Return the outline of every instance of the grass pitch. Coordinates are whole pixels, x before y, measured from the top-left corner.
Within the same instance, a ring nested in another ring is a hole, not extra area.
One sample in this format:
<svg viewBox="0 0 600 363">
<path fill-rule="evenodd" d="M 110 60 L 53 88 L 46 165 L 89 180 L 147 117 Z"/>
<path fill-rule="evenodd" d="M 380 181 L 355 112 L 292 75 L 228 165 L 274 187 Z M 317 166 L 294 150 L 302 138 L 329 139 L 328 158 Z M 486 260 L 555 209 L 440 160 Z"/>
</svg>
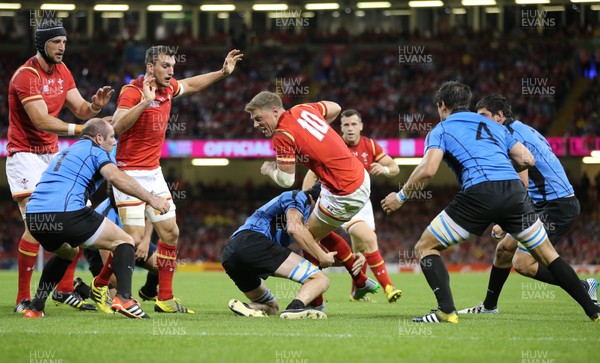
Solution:
<svg viewBox="0 0 600 363">
<path fill-rule="evenodd" d="M 350 280 L 346 274 L 329 273 L 332 283 L 326 295 L 328 320 L 283 320 L 275 316 L 265 319 L 253 319 L 234 316 L 227 307 L 228 299 L 244 297 L 224 273 L 176 273 L 174 291 L 184 304 L 196 311 L 196 315 L 169 315 L 154 313 L 152 302 L 141 303 L 151 320 L 130 320 L 119 314 L 111 315 L 95 312 L 80 312 L 65 306 L 56 307 L 50 300 L 46 307 L 47 319 L 27 320 L 12 311 L 16 289 L 17 273 L 0 271 L 0 362 L 54 363 L 91 362 L 224 362 L 310 363 L 333 362 L 513 362 L 530 363 L 597 362 L 599 358 L 600 325 L 591 322 L 576 303 L 561 289 L 512 274 L 506 284 L 499 304 L 501 315 L 461 315 L 459 324 L 412 324 L 412 316 L 427 314 L 436 304 L 433 296 L 422 274 L 398 274 L 390 276 L 404 294 L 396 304 L 388 304 L 382 291 L 373 296 L 375 303 L 353 303 L 348 300 Z M 488 274 L 451 274 L 451 283 L 457 308 L 471 307 L 483 299 L 487 285 Z M 270 278 L 266 281 L 284 308 L 298 289 L 296 284 L 282 279 Z M 142 285 L 145 274 L 136 272 L 134 276 L 134 292 Z M 90 274 L 79 270 L 77 274 L 89 282 Z M 36 285 L 40 275 L 36 272 L 32 285 Z"/>
</svg>

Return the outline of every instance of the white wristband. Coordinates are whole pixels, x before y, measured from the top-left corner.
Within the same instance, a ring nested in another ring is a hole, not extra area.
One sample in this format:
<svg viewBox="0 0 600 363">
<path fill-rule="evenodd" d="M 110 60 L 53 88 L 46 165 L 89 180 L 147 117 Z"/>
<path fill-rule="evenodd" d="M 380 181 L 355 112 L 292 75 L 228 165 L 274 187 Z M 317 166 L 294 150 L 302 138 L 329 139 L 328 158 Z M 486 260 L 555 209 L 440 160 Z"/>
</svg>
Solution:
<svg viewBox="0 0 600 363">
<path fill-rule="evenodd" d="M 76 125 L 77 124 L 69 123 L 68 126 L 67 134 L 71 136 L 71 135 L 75 135 Z"/>
<path fill-rule="evenodd" d="M 389 176 L 390 172 L 390 169 L 388 167 L 384 166 L 383 167 L 383 173 L 385 176 Z"/>
</svg>

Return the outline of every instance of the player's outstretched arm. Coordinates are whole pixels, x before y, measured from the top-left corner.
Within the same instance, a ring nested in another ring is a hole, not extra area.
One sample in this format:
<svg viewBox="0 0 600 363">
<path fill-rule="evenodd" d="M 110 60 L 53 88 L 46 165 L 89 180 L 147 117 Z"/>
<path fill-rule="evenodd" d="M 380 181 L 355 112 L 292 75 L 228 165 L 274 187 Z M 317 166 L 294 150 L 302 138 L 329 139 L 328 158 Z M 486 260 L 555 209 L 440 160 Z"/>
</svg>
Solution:
<svg viewBox="0 0 600 363">
<path fill-rule="evenodd" d="M 383 210 L 388 214 L 400 208 L 407 199 L 410 198 L 411 193 L 420 191 L 426 187 L 431 179 L 436 174 L 443 157 L 443 152 L 441 149 L 431 148 L 425 154 L 420 164 L 415 169 L 407 181 L 402 187 L 398 193 L 393 192 L 388 195 L 381 203 Z"/>
<path fill-rule="evenodd" d="M 534 166 L 535 165 L 535 161 L 534 157 L 528 149 L 522 143 L 518 142 L 509 150 L 509 156 L 517 172 L 520 172 Z"/>
<path fill-rule="evenodd" d="M 113 163 L 107 163 L 99 170 L 102 175 L 109 183 L 113 184 L 116 188 L 125 193 L 133 196 L 147 203 L 162 214 L 168 213 L 170 206 L 166 199 L 154 195 L 147 191 L 134 179 L 121 170 Z"/>
<path fill-rule="evenodd" d="M 25 111 L 35 127 L 40 130 L 61 135 L 80 135 L 84 125 L 82 125 L 67 123 L 53 116 L 49 115 L 46 103 L 42 100 L 38 100 L 27 103 L 24 106 Z"/>
<path fill-rule="evenodd" d="M 243 55 L 240 50 L 234 49 L 229 52 L 226 57 L 223 66 L 221 70 L 208 73 L 184 79 L 179 81 L 183 87 L 184 92 L 183 95 L 189 95 L 200 91 L 208 87 L 214 83 L 230 75 L 235 69 L 236 63 L 242 59 Z"/>
<path fill-rule="evenodd" d="M 109 86 L 105 86 L 98 89 L 91 102 L 87 102 L 81 95 L 77 88 L 73 88 L 67 92 L 67 95 L 65 103 L 70 110 L 78 119 L 85 120 L 95 117 L 108 102 L 114 93 L 114 90 Z"/>
</svg>

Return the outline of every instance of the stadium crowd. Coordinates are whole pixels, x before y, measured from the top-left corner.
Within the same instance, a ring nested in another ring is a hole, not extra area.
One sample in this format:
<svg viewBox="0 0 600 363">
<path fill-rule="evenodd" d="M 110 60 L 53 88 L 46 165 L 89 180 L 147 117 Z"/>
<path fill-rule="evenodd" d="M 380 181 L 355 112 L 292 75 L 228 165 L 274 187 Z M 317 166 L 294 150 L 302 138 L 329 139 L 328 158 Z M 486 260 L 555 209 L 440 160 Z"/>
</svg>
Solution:
<svg viewBox="0 0 600 363">
<path fill-rule="evenodd" d="M 356 109 L 362 114 L 366 125 L 365 132 L 373 137 L 421 137 L 439 120 L 429 97 L 440 82 L 447 79 L 458 79 L 470 85 L 476 96 L 495 92 L 507 95 L 516 115 L 544 134 L 565 98 L 565 94 L 585 66 L 583 58 L 573 56 L 586 38 L 586 33 L 558 29 L 551 37 L 533 32 L 516 32 L 501 36 L 494 32 L 485 31 L 450 37 L 444 33 L 428 37 L 415 35 L 410 40 L 397 33 L 378 33 L 377 41 L 367 41 L 367 35 L 355 36 L 352 43 L 344 42 L 343 31 L 332 34 L 291 35 L 286 33 L 264 33 L 261 42 L 251 41 L 238 71 L 217 87 L 174 103 L 171 115 L 174 126 L 168 129 L 168 138 L 222 139 L 251 138 L 255 136 L 243 108 L 244 102 L 260 90 L 271 89 L 282 95 L 286 104 L 325 98 Z M 144 71 L 138 59 L 146 47 L 121 40 L 93 46 L 69 44 L 67 65 L 74 70 L 75 81 L 86 99 L 99 85 L 109 85 L 117 90 Z M 192 74 L 216 69 L 221 65 L 223 48 L 214 46 L 199 47 L 191 41 L 171 39 L 168 43 L 177 48 L 176 78 L 182 79 Z M 573 118 L 571 134 L 597 134 L 599 128 L 597 110 L 597 79 L 592 81 L 578 103 Z M 23 57 L 0 56 L 0 137 L 5 138 L 8 125 L 7 114 L 7 92 L 10 76 Z M 422 127 L 410 127 L 399 135 L 398 122 L 404 116 L 426 125 Z M 111 115 L 117 106 L 115 96 L 103 111 Z M 67 122 L 74 122 L 74 116 L 64 109 L 60 117 Z M 288 38 L 300 44 L 289 48 Z"/>
</svg>

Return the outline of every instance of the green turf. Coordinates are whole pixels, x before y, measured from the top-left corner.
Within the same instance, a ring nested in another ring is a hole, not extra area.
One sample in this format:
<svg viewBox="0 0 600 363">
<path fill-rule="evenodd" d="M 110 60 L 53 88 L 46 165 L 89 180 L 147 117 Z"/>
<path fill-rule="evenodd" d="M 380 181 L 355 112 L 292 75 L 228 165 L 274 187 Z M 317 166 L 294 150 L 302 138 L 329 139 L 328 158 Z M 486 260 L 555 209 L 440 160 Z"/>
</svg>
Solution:
<svg viewBox="0 0 600 363">
<path fill-rule="evenodd" d="M 576 303 L 558 288 L 538 283 L 514 274 L 508 279 L 500 304 L 501 314 L 493 316 L 461 316 L 459 324 L 432 324 L 416 325 L 409 322 L 412 316 L 425 314 L 435 305 L 433 295 L 421 274 L 392 275 L 393 279 L 403 291 L 403 297 L 395 304 L 388 304 L 382 291 L 373 296 L 377 303 L 353 303 L 348 301 L 349 279 L 345 274 L 329 273 L 332 283 L 326 296 L 328 320 L 282 320 L 277 317 L 252 319 L 234 316 L 227 308 L 228 299 L 244 297 L 224 273 L 176 273 L 174 290 L 185 304 L 196 311 L 196 315 L 169 315 L 154 313 L 150 302 L 141 305 L 153 318 L 148 320 L 132 320 L 120 315 L 80 312 L 68 307 L 56 307 L 51 301 L 46 306 L 47 319 L 27 320 L 12 312 L 17 276 L 15 272 L 0 272 L 0 361 L 37 363 L 104 362 L 233 362 L 304 363 L 339 362 L 522 362 L 552 363 L 573 362 L 597 362 L 599 357 L 600 325 L 591 322 Z M 473 305 L 482 300 L 487 284 L 487 274 L 452 274 L 451 280 L 458 309 Z M 297 286 L 282 279 L 270 278 L 267 282 L 284 307 L 289 302 Z M 134 291 L 141 285 L 144 275 L 136 272 L 134 279 Z M 89 280 L 89 273 L 77 272 Z M 37 282 L 39 275 L 35 273 L 33 281 Z"/>
</svg>

